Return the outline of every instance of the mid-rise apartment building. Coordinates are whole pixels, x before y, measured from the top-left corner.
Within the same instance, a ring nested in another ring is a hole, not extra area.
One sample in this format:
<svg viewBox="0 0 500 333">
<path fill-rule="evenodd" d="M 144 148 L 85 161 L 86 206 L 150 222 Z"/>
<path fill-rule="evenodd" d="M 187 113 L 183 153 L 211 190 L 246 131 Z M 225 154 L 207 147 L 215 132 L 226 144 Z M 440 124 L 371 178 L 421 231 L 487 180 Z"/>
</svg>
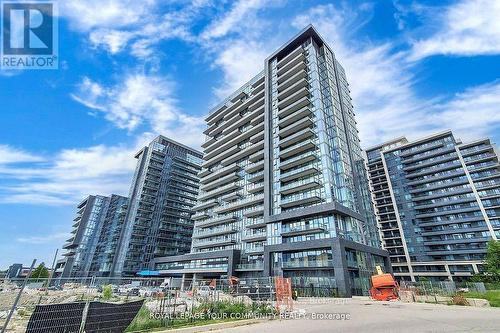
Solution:
<svg viewBox="0 0 500 333">
<path fill-rule="evenodd" d="M 181 254 L 189 252 L 191 245 L 191 237 L 193 230 L 192 209 L 195 204 L 199 186 L 198 174 L 201 170 L 202 158 L 202 153 L 198 151 L 163 136 L 158 136 L 150 144 L 139 151 L 135 157 L 138 161 L 133 178 L 129 196 L 130 202 L 112 269 L 114 276 L 133 276 L 142 271 L 147 271 L 153 269 L 153 259 L 158 256 L 162 257 Z"/>
<path fill-rule="evenodd" d="M 369 175 L 383 248 L 389 251 L 394 273 L 401 280 L 417 280 L 423 277 L 435 280 L 461 280 L 479 272 L 485 255 L 487 241 L 500 238 L 500 168 L 497 154 L 491 142 L 486 139 L 463 144 L 450 130 L 410 142 L 404 137 L 367 149 Z"/>
<path fill-rule="evenodd" d="M 99 277 L 110 276 L 114 261 L 118 254 L 117 251 L 125 221 L 128 205 L 128 198 L 117 195 L 111 195 L 109 198 L 109 202 L 106 215 L 103 223 L 99 231 L 99 236 L 89 272 L 89 276 L 97 276 Z"/>
<path fill-rule="evenodd" d="M 116 195 L 112 195 L 109 197 L 98 195 L 90 195 L 77 205 L 77 212 L 73 222 L 71 236 L 66 242 L 63 247 L 66 252 L 63 254 L 64 258 L 57 263 L 56 270 L 56 274 L 63 278 L 84 278 L 96 275 L 109 275 L 110 263 L 116 253 L 116 244 L 114 240 L 120 232 L 123 225 L 128 199 L 124 197 Z"/>
<path fill-rule="evenodd" d="M 295 285 L 334 285 L 340 293 L 346 295 L 365 293 L 376 264 L 390 270 L 387 252 L 379 248 L 378 232 L 372 206 L 365 166 L 345 72 L 335 57 L 333 52 L 311 25 L 265 60 L 264 70 L 212 110 L 206 119 L 204 160 L 200 174 L 200 193 L 195 207 L 193 240 L 190 254 L 156 259 L 156 269 L 165 275 L 182 275 L 189 278 L 223 277 L 233 275 L 243 278 L 274 276 L 291 277 Z"/>
</svg>

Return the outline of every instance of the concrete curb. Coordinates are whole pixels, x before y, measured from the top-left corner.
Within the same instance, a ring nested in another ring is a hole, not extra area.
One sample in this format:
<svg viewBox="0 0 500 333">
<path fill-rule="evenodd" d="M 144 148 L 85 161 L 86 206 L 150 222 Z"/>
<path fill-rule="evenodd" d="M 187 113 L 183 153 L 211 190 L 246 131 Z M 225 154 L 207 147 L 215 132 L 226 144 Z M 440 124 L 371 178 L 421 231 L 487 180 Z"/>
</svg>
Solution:
<svg viewBox="0 0 500 333">
<path fill-rule="evenodd" d="M 257 319 L 251 319 L 247 320 L 239 320 L 227 322 L 211 324 L 189 327 L 174 329 L 159 331 L 152 331 L 155 333 L 189 333 L 206 332 L 230 328 L 255 324 L 268 321 L 267 320 Z"/>
</svg>

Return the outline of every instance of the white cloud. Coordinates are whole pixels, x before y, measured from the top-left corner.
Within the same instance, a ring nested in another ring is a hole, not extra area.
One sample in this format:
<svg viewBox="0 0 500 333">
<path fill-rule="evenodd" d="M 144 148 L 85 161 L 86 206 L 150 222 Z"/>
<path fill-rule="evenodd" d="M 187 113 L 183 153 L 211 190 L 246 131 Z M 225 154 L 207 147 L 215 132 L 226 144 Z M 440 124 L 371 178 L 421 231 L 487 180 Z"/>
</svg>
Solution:
<svg viewBox="0 0 500 333">
<path fill-rule="evenodd" d="M 18 163 L 35 162 L 40 162 L 44 160 L 43 157 L 35 155 L 25 151 L 11 147 L 7 145 L 0 145 L 0 166 L 8 164 Z"/>
<path fill-rule="evenodd" d="M 349 82 L 362 143 L 367 146 L 402 135 L 414 134 L 418 135 L 426 132 L 426 125 L 419 120 L 421 110 L 424 103 L 416 97 L 413 88 L 414 79 L 403 54 L 394 51 L 394 46 L 390 43 L 376 43 L 366 40 L 361 42 L 355 36 L 357 32 L 371 17 L 371 7 L 365 7 L 365 11 L 355 12 L 347 7 L 338 8 L 332 5 L 320 5 L 294 18 L 292 24 L 297 29 L 301 29 L 312 22 L 334 51 L 337 58 L 345 69 Z"/>
<path fill-rule="evenodd" d="M 469 88 L 462 92 L 457 94 L 447 101 L 438 104 L 433 108 L 435 112 L 430 113 L 428 121 L 431 123 L 435 123 L 444 128 L 452 128 L 461 137 L 465 139 L 473 139 L 485 136 L 489 134 L 497 132 L 500 128 L 500 114 L 499 110 L 500 100 L 500 81 Z"/>
<path fill-rule="evenodd" d="M 218 102 L 226 97 L 263 70 L 265 58 L 288 37 L 283 37 L 276 27 L 276 23 L 264 18 L 260 14 L 270 7 L 277 7 L 281 5 L 282 1 L 241 0 L 234 3 L 231 8 L 209 23 L 200 34 L 197 42 L 206 52 L 206 60 L 210 61 L 212 68 L 220 69 L 223 75 L 220 83 L 213 90 Z"/>
<path fill-rule="evenodd" d="M 91 32 L 89 36 L 90 41 L 94 47 L 102 47 L 107 51 L 112 54 L 116 54 L 120 52 L 125 48 L 129 41 L 133 38 L 134 34 L 130 32 L 110 29 L 103 28 L 105 29 L 98 29 Z"/>
<path fill-rule="evenodd" d="M 102 112 L 106 118 L 119 128 L 133 131 L 142 126 L 147 126 L 147 131 L 151 130 L 156 133 L 166 135 L 170 134 L 188 145 L 199 147 L 203 141 L 202 133 L 204 124 L 203 118 L 186 115 L 177 107 L 177 101 L 174 97 L 174 83 L 163 77 L 138 73 L 124 75 L 115 85 L 106 87 L 85 77 L 78 87 L 78 91 L 72 94 L 73 99 L 92 109 Z"/>
<path fill-rule="evenodd" d="M 90 194 L 99 194 L 108 195 L 112 193 L 127 195 L 130 184 L 131 177 L 136 165 L 136 161 L 133 157 L 137 151 L 149 142 L 153 137 L 149 132 L 137 137 L 133 144 L 109 146 L 101 145 L 78 149 L 66 149 L 46 157 L 41 163 L 36 160 L 22 165 L 0 165 L 0 203 L 14 203 L 52 205 L 63 205 L 68 204 L 73 205 L 84 197 Z"/>
<path fill-rule="evenodd" d="M 234 30 L 240 28 L 241 21 L 247 21 L 244 23 L 250 23 L 254 12 L 264 7 L 268 1 L 260 0 L 241 0 L 234 3 L 232 8 L 219 19 L 217 20 L 213 20 L 206 29 L 202 32 L 201 37 L 203 39 L 219 38 L 224 36 Z"/>
<path fill-rule="evenodd" d="M 466 56 L 496 54 L 500 54 L 500 1 L 490 0 L 463 0 L 452 4 L 444 8 L 435 8 L 431 9 L 433 15 L 437 16 L 438 28 L 431 36 L 419 39 L 413 42 L 411 60 L 417 60 L 434 55 L 453 55 Z"/>
<path fill-rule="evenodd" d="M 111 0 L 103 1 L 92 0 L 82 1 L 71 0 L 63 2 L 62 15 L 68 18 L 73 28 L 88 35 L 90 45 L 94 48 L 101 48 L 113 55 L 127 50 L 132 55 L 144 61 L 153 62 L 159 57 L 157 44 L 168 39 L 179 39 L 185 41 L 194 41 L 194 37 L 190 31 L 195 19 L 202 15 L 202 10 L 212 5 L 210 0 L 201 0 L 183 3 L 180 7 L 175 2 L 169 3 L 165 14 L 160 14 L 160 9 L 164 10 L 156 0 L 136 1 Z"/>
<path fill-rule="evenodd" d="M 470 88 L 451 97 L 441 96 L 422 98 L 415 93 L 414 63 L 407 62 L 408 53 L 404 51 L 395 51 L 397 45 L 390 43 L 376 43 L 369 41 L 360 42 L 353 34 L 367 21 L 361 17 L 356 17 L 356 13 L 345 7 L 339 8 L 329 5 L 315 7 L 304 14 L 298 16 L 292 21 L 297 30 L 312 22 L 333 49 L 337 57 L 346 70 L 355 108 L 359 131 L 363 146 L 370 146 L 400 136 L 415 138 L 437 131 L 450 128 L 463 138 L 470 139 L 493 133 L 500 123 L 500 114 L 497 106 L 500 102 L 500 83 L 496 83 Z"/>
<path fill-rule="evenodd" d="M 69 237 L 68 233 L 53 233 L 55 234 L 51 234 L 43 236 L 39 236 L 21 237 L 16 239 L 16 241 L 22 243 L 39 245 L 40 244 L 53 244 L 54 242 L 58 242 L 63 241 Z"/>
<path fill-rule="evenodd" d="M 221 100 L 225 98 L 239 88 L 262 70 L 264 66 L 264 59 L 270 54 L 266 51 L 268 47 L 264 44 L 254 40 L 244 41 L 238 41 L 236 40 L 229 43 L 219 52 L 216 55 L 212 65 L 221 69 L 223 73 L 223 78 L 222 83 L 214 89 L 215 95 Z"/>
<path fill-rule="evenodd" d="M 139 1 L 133 0 L 65 0 L 59 2 L 60 10 L 61 15 L 68 18 L 71 24 L 74 28 L 85 32 L 90 31 L 95 28 L 119 28 L 123 27 L 127 28 L 141 23 L 148 19 L 156 4 L 156 0 L 143 0 Z"/>
</svg>

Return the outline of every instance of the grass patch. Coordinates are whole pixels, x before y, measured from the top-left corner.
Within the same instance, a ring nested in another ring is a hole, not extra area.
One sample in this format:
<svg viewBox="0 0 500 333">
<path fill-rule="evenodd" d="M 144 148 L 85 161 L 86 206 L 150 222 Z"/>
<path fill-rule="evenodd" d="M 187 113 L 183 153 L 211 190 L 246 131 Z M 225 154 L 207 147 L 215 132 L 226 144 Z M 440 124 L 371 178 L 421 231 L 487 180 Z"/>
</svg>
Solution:
<svg viewBox="0 0 500 333">
<path fill-rule="evenodd" d="M 491 306 L 494 307 L 500 307 L 500 290 L 489 290 L 484 293 L 472 292 L 468 292 L 463 295 L 468 298 L 473 298 L 484 299 L 488 300 Z"/>
<path fill-rule="evenodd" d="M 125 332 L 150 331 L 158 329 L 169 329 L 193 326 L 197 326 L 225 322 L 235 321 L 252 318 L 245 317 L 246 314 L 252 313 L 258 315 L 273 314 L 277 313 L 272 306 L 265 304 L 257 304 L 247 305 L 243 303 L 235 303 L 223 301 L 218 302 L 204 303 L 194 308 L 186 314 L 188 316 L 179 316 L 172 318 L 166 318 L 162 319 L 153 317 L 150 312 L 144 305 Z"/>
</svg>

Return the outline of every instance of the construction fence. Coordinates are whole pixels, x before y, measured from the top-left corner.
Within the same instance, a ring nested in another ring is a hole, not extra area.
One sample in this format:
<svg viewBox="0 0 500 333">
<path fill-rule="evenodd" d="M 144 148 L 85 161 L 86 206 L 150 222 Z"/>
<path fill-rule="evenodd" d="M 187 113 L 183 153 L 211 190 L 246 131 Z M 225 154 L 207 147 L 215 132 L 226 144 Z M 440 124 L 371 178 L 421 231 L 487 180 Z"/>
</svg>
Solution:
<svg viewBox="0 0 500 333">
<path fill-rule="evenodd" d="M 43 279 L 29 280 L 23 290 L 24 280 L 0 280 L 0 333 L 11 313 L 10 321 L 4 332 L 27 332 L 31 333 L 46 332 L 76 333 L 85 332 L 107 333 L 132 332 L 155 328 L 169 328 L 188 325 L 194 321 L 236 319 L 250 319 L 254 316 L 272 316 L 281 311 L 290 311 L 292 306 L 292 296 L 290 279 L 272 277 L 233 281 L 226 279 L 139 278 L 111 279 L 105 278 L 59 279 L 50 281 Z M 17 297 L 20 296 L 16 306 L 12 309 Z"/>
<path fill-rule="evenodd" d="M 499 286 L 493 286 L 480 282 L 476 283 L 472 282 L 434 281 L 425 281 L 417 282 L 401 281 L 399 289 L 399 297 L 401 301 L 406 302 L 440 303 L 443 304 L 454 304 L 458 301 L 462 305 L 487 306 L 487 302 L 481 299 L 475 299 L 468 295 L 485 294 L 489 288 L 494 288 Z"/>
</svg>

